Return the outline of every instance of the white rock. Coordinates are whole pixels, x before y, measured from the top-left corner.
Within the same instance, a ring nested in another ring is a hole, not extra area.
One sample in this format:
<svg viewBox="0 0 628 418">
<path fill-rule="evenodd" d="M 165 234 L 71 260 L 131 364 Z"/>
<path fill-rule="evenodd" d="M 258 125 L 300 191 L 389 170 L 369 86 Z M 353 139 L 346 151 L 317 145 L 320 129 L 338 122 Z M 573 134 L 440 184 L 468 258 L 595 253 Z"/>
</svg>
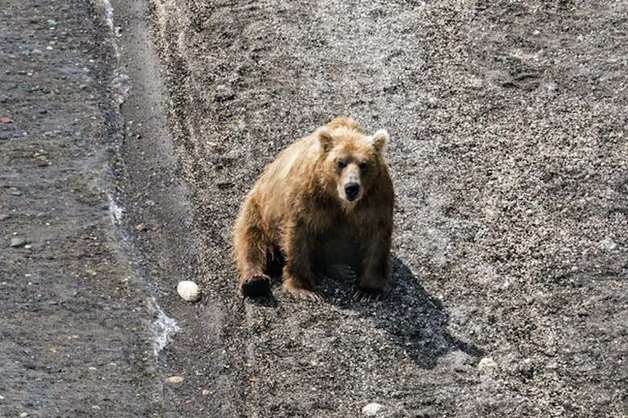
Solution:
<svg viewBox="0 0 628 418">
<path fill-rule="evenodd" d="M 192 281 L 182 281 L 178 283 L 177 290 L 178 293 L 181 297 L 183 299 L 190 302 L 195 302 L 199 300 L 201 295 L 200 290 L 196 283 Z"/>
<path fill-rule="evenodd" d="M 376 403 L 369 403 L 362 408 L 362 414 L 366 416 L 376 416 L 378 412 L 384 408 L 384 406 L 380 404 Z"/>
<path fill-rule="evenodd" d="M 617 245 L 612 239 L 608 238 L 606 238 L 599 243 L 599 246 L 604 250 L 609 251 L 613 251 L 617 246 Z"/>
<path fill-rule="evenodd" d="M 489 357 L 486 357 L 481 359 L 477 366 L 478 370 L 482 372 L 489 373 L 493 373 L 498 369 L 498 365 L 497 364 L 493 359 Z"/>
<path fill-rule="evenodd" d="M 172 384 L 178 384 L 183 382 L 184 380 L 185 379 L 181 376 L 171 376 L 166 379 L 166 382 Z"/>
</svg>

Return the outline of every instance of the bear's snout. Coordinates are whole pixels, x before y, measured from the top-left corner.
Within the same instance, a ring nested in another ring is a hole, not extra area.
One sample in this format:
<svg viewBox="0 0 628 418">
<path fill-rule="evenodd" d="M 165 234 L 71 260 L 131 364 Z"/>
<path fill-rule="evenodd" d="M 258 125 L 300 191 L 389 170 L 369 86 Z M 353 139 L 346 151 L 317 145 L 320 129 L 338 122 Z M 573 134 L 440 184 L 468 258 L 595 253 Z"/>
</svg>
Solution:
<svg viewBox="0 0 628 418">
<path fill-rule="evenodd" d="M 348 200 L 350 201 L 354 201 L 359 194 L 360 192 L 360 185 L 357 183 L 349 183 L 345 185 L 345 194 Z"/>
</svg>

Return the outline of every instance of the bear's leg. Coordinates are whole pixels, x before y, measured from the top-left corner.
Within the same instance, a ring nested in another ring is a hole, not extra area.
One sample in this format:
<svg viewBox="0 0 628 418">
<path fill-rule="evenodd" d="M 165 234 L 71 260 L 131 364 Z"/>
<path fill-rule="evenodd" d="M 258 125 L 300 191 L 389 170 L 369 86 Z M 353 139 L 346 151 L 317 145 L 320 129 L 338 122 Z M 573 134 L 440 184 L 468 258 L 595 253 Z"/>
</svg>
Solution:
<svg viewBox="0 0 628 418">
<path fill-rule="evenodd" d="M 236 266 L 240 276 L 239 283 L 239 289 L 243 296 L 248 296 L 253 297 L 266 295 L 270 293 L 270 278 L 264 273 L 266 266 L 269 247 L 268 241 L 261 228 L 261 218 L 258 209 L 250 199 L 247 199 L 234 227 L 234 249 Z"/>
<path fill-rule="evenodd" d="M 305 228 L 302 224 L 299 223 L 286 226 L 283 239 L 283 248 L 286 258 L 286 263 L 283 270 L 283 287 L 284 291 L 295 298 L 316 301 L 322 301 L 321 296 L 314 290 L 315 276 L 312 269 L 312 237 L 307 232 Z"/>
<path fill-rule="evenodd" d="M 353 296 L 354 300 L 364 301 L 379 300 L 385 295 L 390 283 L 390 257 L 391 235 L 391 228 L 384 227 L 380 230 L 375 232 L 366 244 L 364 254 L 362 275 L 359 281 L 357 289 Z"/>
</svg>

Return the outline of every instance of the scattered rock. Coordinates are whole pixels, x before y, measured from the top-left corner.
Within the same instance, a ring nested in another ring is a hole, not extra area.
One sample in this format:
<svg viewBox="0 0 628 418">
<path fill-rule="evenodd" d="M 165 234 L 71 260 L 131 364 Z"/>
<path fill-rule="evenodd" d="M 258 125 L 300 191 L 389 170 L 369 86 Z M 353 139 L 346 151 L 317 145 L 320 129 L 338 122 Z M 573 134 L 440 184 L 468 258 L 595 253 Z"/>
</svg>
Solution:
<svg viewBox="0 0 628 418">
<path fill-rule="evenodd" d="M 362 408 L 362 414 L 366 416 L 376 416 L 378 412 L 382 410 L 384 406 L 378 403 L 369 403 Z"/>
<path fill-rule="evenodd" d="M 13 121 L 10 117 L 6 116 L 1 116 L 0 119 L 0 123 L 3 124 L 9 124 L 13 122 Z"/>
<path fill-rule="evenodd" d="M 498 365 L 493 359 L 489 357 L 485 357 L 480 360 L 477 367 L 479 371 L 485 373 L 492 374 L 497 371 L 499 366 Z"/>
<path fill-rule="evenodd" d="M 617 249 L 617 244 L 611 239 L 610 238 L 606 238 L 599 243 L 600 248 L 607 251 L 613 251 L 616 247 Z"/>
<path fill-rule="evenodd" d="M 10 243 L 10 247 L 16 248 L 24 246 L 29 242 L 24 238 L 22 237 L 15 237 L 11 239 Z"/>
<path fill-rule="evenodd" d="M 10 193 L 11 195 L 16 196 L 21 196 L 22 194 L 23 193 L 18 190 L 12 190 Z"/>
<path fill-rule="evenodd" d="M 171 376 L 166 379 L 166 383 L 173 384 L 179 384 L 183 382 L 184 380 L 185 379 L 181 376 Z"/>
<path fill-rule="evenodd" d="M 195 302 L 199 300 L 201 295 L 200 290 L 198 286 L 195 282 L 191 281 L 180 281 L 177 287 L 177 291 L 181 298 L 187 301 L 191 302 Z"/>
<path fill-rule="evenodd" d="M 226 85 L 219 85 L 216 89 L 214 95 L 214 99 L 217 101 L 225 101 L 233 99 L 235 97 L 235 93 L 232 88 Z"/>
<path fill-rule="evenodd" d="M 209 395 L 210 391 L 206 389 L 203 389 L 202 391 L 202 395 L 205 396 Z"/>
<path fill-rule="evenodd" d="M 413 416 L 417 418 L 428 418 L 436 416 L 437 414 L 435 409 L 430 407 L 428 407 L 416 411 L 414 412 L 413 410 L 414 415 Z"/>
<path fill-rule="evenodd" d="M 446 358 L 451 362 L 452 368 L 456 371 L 464 371 L 468 369 L 472 369 L 473 357 L 466 353 L 460 350 L 455 350 L 448 354 Z"/>
</svg>

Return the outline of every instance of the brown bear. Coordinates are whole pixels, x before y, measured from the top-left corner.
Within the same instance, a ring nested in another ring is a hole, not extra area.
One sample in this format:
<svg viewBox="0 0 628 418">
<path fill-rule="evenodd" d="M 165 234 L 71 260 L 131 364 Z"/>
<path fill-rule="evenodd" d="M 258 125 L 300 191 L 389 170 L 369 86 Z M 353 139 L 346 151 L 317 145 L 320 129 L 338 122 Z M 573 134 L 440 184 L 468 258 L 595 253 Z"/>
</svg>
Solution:
<svg viewBox="0 0 628 418">
<path fill-rule="evenodd" d="M 317 301 L 322 299 L 316 289 L 316 273 L 323 270 L 326 264 L 337 262 L 351 265 L 359 280 L 353 298 L 361 300 L 379 299 L 390 286 L 390 251 L 394 197 L 393 186 L 383 154 L 384 147 L 389 137 L 386 130 L 379 130 L 372 136 L 365 135 L 351 118 L 338 117 L 308 136 L 295 142 L 282 151 L 272 163 L 268 165 L 244 201 L 234 227 L 234 257 L 240 277 L 239 288 L 243 296 L 259 296 L 270 292 L 269 263 L 276 258 L 283 259 L 282 279 L 284 291 L 295 297 Z"/>
</svg>

